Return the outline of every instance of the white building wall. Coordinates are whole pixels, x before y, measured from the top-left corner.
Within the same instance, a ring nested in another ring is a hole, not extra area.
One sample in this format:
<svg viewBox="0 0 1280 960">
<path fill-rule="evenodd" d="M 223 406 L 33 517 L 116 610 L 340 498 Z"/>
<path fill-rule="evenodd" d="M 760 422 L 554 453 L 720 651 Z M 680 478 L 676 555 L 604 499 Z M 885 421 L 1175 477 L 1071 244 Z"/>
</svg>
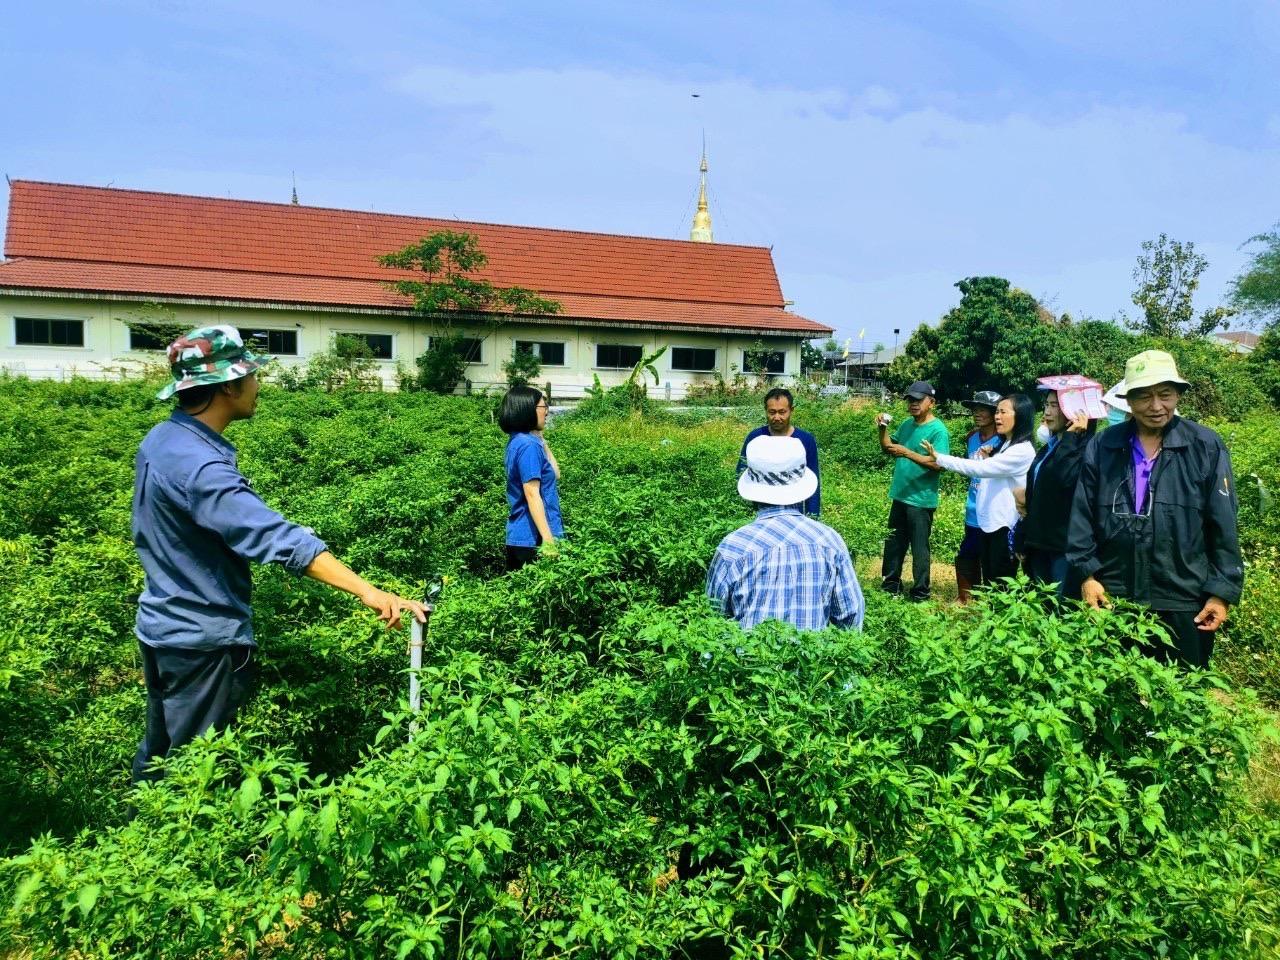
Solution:
<svg viewBox="0 0 1280 960">
<path fill-rule="evenodd" d="M 326 349 L 337 333 L 389 334 L 393 339 L 392 359 L 377 361 L 384 386 L 395 389 L 398 367 L 413 372 L 415 358 L 427 349 L 429 336 L 441 332 L 425 321 L 401 315 L 211 304 L 165 303 L 163 317 L 143 302 L 69 296 L 0 295 L 0 370 L 36 378 L 119 379 L 140 373 L 147 366 L 165 363 L 160 352 L 131 350 L 128 321 L 171 321 L 188 329 L 225 322 L 243 330 L 281 330 L 297 332 L 298 357 L 279 357 L 285 365 L 305 364 L 308 356 Z M 652 396 L 682 399 L 691 385 L 714 382 L 717 371 L 728 382 L 743 369 L 743 353 L 761 339 L 768 349 L 786 352 L 784 373 L 776 379 L 783 383 L 800 372 L 800 338 L 686 331 L 678 329 L 511 322 L 486 335 L 482 344 L 480 362 L 469 364 L 466 375 L 473 390 L 506 388 L 502 364 L 512 357 L 516 340 L 564 344 L 564 365 L 545 365 L 537 379 L 539 386 L 550 383 L 554 399 L 581 398 L 597 377 L 605 387 L 623 382 L 631 371 L 596 367 L 598 344 L 639 345 L 646 356 L 667 345 L 668 350 L 656 363 L 662 384 L 649 387 Z M 35 346 L 16 343 L 17 318 L 82 321 L 84 346 Z M 697 372 L 674 369 L 672 347 L 715 349 L 715 370 Z"/>
</svg>

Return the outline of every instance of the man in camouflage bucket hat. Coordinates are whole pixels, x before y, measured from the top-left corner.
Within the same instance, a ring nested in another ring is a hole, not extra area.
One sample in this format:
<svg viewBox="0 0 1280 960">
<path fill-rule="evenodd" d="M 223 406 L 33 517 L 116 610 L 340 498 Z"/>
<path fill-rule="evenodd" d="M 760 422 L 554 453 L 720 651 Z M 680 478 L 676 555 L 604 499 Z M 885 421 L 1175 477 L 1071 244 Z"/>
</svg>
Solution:
<svg viewBox="0 0 1280 960">
<path fill-rule="evenodd" d="M 149 764 L 202 733 L 229 724 L 250 693 L 254 673 L 250 562 L 273 562 L 355 595 L 393 629 L 405 610 L 424 622 L 430 608 L 373 587 L 334 557 L 312 530 L 289 522 L 259 499 L 237 468 L 236 450 L 222 435 L 231 422 L 251 417 L 256 409 L 259 387 L 255 372 L 266 360 L 248 350 L 235 327 L 220 325 L 196 329 L 169 346 L 168 354 L 174 381 L 161 390 L 158 398 L 176 397 L 177 410 L 150 431 L 138 450 L 132 516 L 133 539 L 146 577 L 136 622 L 147 692 L 146 732 L 133 763 L 134 781 L 159 777 Z"/>
<path fill-rule="evenodd" d="M 244 377 L 260 368 L 269 359 L 254 354 L 247 348 L 235 327 L 228 325 L 216 325 L 195 330 L 175 340 L 168 348 L 168 359 L 174 381 L 166 385 L 157 395 L 160 400 L 168 399 L 177 392 L 196 386 L 231 382 Z"/>
</svg>

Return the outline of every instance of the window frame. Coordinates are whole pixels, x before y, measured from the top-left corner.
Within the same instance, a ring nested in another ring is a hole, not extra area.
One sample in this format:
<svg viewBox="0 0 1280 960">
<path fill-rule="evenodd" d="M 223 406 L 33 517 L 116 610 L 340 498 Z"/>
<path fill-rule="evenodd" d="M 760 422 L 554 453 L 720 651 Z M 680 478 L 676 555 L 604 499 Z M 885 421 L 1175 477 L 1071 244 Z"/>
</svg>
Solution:
<svg viewBox="0 0 1280 960">
<path fill-rule="evenodd" d="M 748 358 L 749 354 L 758 352 L 768 354 L 776 354 L 781 356 L 782 360 L 782 369 L 778 371 L 772 371 L 767 369 L 763 371 L 763 375 L 768 376 L 787 376 L 787 357 L 788 351 L 784 349 L 773 350 L 767 348 L 761 351 L 744 348 L 742 351 L 742 363 L 741 370 L 750 375 L 757 375 L 748 368 Z"/>
<path fill-rule="evenodd" d="M 594 346 L 595 350 L 593 358 L 593 365 L 592 369 L 614 371 L 628 370 L 635 367 L 635 363 L 618 366 L 611 366 L 601 365 L 599 352 L 602 347 L 622 349 L 626 348 L 638 350 L 639 354 L 636 363 L 645 356 L 645 349 L 644 344 L 604 342 L 596 342 Z"/>
<path fill-rule="evenodd" d="M 673 345 L 670 347 L 669 368 L 670 372 L 677 373 L 714 373 L 720 370 L 719 348 L 712 346 Z M 710 351 L 713 356 L 712 366 L 706 368 L 678 367 L 675 359 L 677 350 L 704 351 Z"/>
<path fill-rule="evenodd" d="M 477 358 L 473 360 L 469 359 L 465 361 L 468 366 L 485 366 L 484 353 L 484 343 L 487 337 L 478 337 L 464 336 L 459 338 L 464 342 L 469 341 L 476 343 L 476 352 Z M 428 335 L 427 342 L 427 351 L 434 349 L 434 341 L 441 339 L 441 335 Z"/>
<path fill-rule="evenodd" d="M 330 345 L 334 343 L 338 335 L 362 338 L 372 336 L 389 337 L 391 341 L 391 354 L 388 358 L 373 357 L 375 361 L 381 363 L 395 363 L 399 355 L 398 344 L 398 336 L 395 332 L 377 331 L 367 331 L 343 329 L 335 329 L 331 331 Z"/>
<path fill-rule="evenodd" d="M 62 316 L 54 317 L 28 316 L 12 314 L 11 341 L 14 348 L 28 348 L 70 350 L 90 350 L 88 319 Z M 30 323 L 49 323 L 50 339 L 52 339 L 53 323 L 75 323 L 80 325 L 81 342 L 76 344 L 36 343 L 20 341 L 18 337 L 19 323 L 24 321 Z"/>
<path fill-rule="evenodd" d="M 267 344 L 262 351 L 269 356 L 291 357 L 296 358 L 302 356 L 300 331 L 295 328 L 282 328 L 262 327 L 250 328 L 241 326 L 241 332 L 245 339 L 245 346 L 253 350 L 252 338 L 255 333 L 268 333 Z M 291 334 L 295 337 L 294 351 L 290 353 L 270 349 L 270 338 L 272 334 Z M 355 335 L 344 331 L 342 335 Z M 392 348 L 394 352 L 395 346 L 393 338 Z"/>
<path fill-rule="evenodd" d="M 159 338 L 155 341 L 160 345 L 153 347 L 136 346 L 133 338 L 141 333 L 132 327 L 126 325 L 128 341 L 128 349 L 130 352 L 147 353 L 162 353 L 166 350 L 168 345 L 161 342 Z M 143 333 L 142 336 L 151 336 L 153 335 Z"/>
<path fill-rule="evenodd" d="M 513 339 L 512 358 L 519 352 L 520 344 L 529 344 L 540 348 L 534 355 L 539 359 L 540 365 L 544 367 L 565 368 L 569 366 L 568 359 L 568 342 L 555 340 L 525 340 Z M 541 353 L 541 348 L 548 345 L 558 346 L 561 350 L 561 361 L 557 363 L 552 363 L 542 358 Z"/>
</svg>

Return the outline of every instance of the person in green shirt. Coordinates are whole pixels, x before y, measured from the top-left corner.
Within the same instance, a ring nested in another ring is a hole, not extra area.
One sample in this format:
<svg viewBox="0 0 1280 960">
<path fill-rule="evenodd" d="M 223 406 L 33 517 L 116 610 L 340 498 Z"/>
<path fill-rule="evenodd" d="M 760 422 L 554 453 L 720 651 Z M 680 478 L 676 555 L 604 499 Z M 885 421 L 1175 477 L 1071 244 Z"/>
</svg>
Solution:
<svg viewBox="0 0 1280 960">
<path fill-rule="evenodd" d="M 930 595 L 930 554 L 929 543 L 934 513 L 938 504 L 939 468 L 925 456 L 925 441 L 936 449 L 949 450 L 950 439 L 945 424 L 933 414 L 936 392 L 930 383 L 917 380 L 905 392 L 910 417 L 901 423 L 891 436 L 888 432 L 890 414 L 882 414 L 877 421 L 881 448 L 896 459 L 890 489 L 891 506 L 882 564 L 882 588 L 891 594 L 901 595 L 903 588 L 901 577 L 907 551 L 911 551 L 913 581 L 909 596 L 912 601 L 926 601 Z"/>
</svg>

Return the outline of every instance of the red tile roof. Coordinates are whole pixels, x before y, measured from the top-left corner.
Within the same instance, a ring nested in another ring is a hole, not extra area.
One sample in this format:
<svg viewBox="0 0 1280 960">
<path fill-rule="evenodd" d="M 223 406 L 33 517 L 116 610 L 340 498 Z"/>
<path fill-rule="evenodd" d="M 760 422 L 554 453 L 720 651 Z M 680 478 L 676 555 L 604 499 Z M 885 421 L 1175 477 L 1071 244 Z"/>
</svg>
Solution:
<svg viewBox="0 0 1280 960">
<path fill-rule="evenodd" d="M 16 180 L 11 184 L 5 263 L 0 265 L 0 287 L 305 304 L 321 306 L 408 309 L 408 301 L 386 288 L 385 282 L 413 274 L 380 267 L 374 258 L 442 229 L 475 234 L 490 263 L 480 275 L 498 284 L 525 286 L 563 303 L 563 318 L 827 334 L 831 328 L 786 311 L 769 249 L 489 224 Z"/>
</svg>

